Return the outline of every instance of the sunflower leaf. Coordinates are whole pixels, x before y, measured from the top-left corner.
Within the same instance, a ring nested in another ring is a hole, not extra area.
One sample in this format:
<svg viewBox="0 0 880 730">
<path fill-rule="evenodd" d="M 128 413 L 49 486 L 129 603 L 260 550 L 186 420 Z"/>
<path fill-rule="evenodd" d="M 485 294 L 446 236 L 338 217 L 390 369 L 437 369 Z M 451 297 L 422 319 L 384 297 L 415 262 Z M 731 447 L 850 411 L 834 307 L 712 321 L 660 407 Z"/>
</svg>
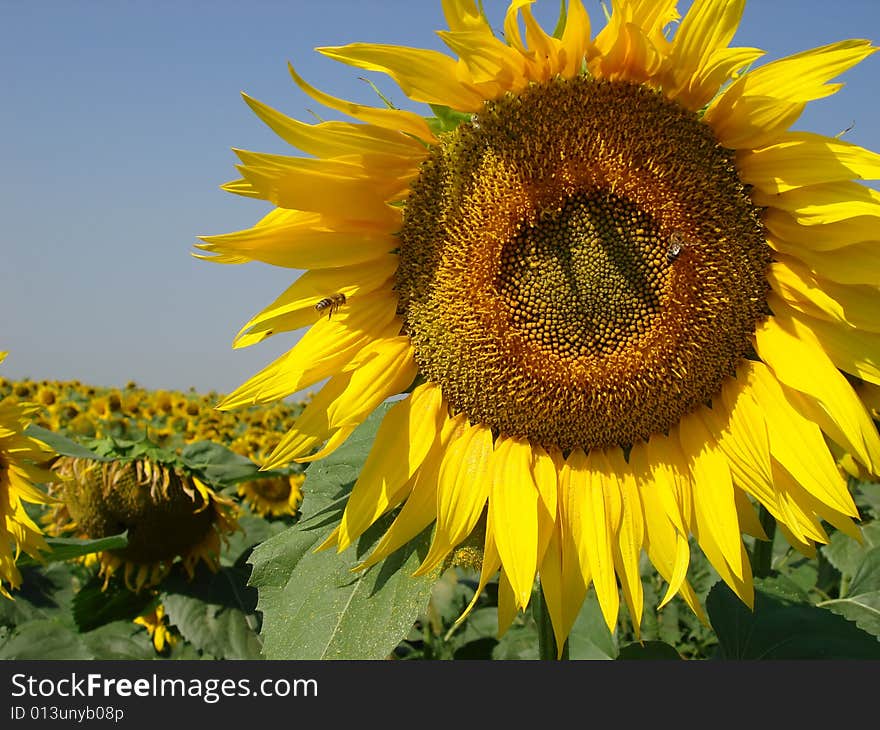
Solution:
<svg viewBox="0 0 880 730">
<path fill-rule="evenodd" d="M 876 636 L 880 636 L 880 547 L 875 547 L 867 552 L 855 573 L 844 597 L 823 602 L 819 605 L 854 622 L 861 628 Z"/>
<path fill-rule="evenodd" d="M 25 430 L 26 434 L 44 443 L 60 455 L 99 461 L 112 461 L 112 458 L 101 455 L 78 442 L 57 433 L 30 423 Z"/>
<path fill-rule="evenodd" d="M 636 643 L 629 644 L 621 648 L 617 658 L 620 660 L 680 660 L 683 658 L 674 647 L 662 641 L 647 641 L 640 644 Z"/>
<path fill-rule="evenodd" d="M 287 471 L 281 470 L 261 471 L 259 466 L 249 459 L 216 442 L 210 441 L 200 441 L 189 444 L 181 451 L 180 458 L 186 468 L 196 473 L 213 487 L 221 488 L 256 479 L 287 475 Z"/>
<path fill-rule="evenodd" d="M 98 552 L 123 548 L 128 545 L 128 531 L 119 534 L 95 539 L 61 538 L 45 538 L 50 551 L 41 553 L 45 563 L 64 562 Z M 27 555 L 22 555 L 18 562 L 19 566 L 35 565 L 39 562 Z"/>
<path fill-rule="evenodd" d="M 256 605 L 256 591 L 245 584 L 249 573 L 247 569 L 226 567 L 211 575 L 190 583 L 177 574 L 164 582 L 161 600 L 170 625 L 175 626 L 185 640 L 201 651 L 220 659 L 260 659 L 261 643 L 257 634 L 257 622 L 254 612 Z"/>
<path fill-rule="evenodd" d="M 60 620 L 56 619 L 37 619 L 16 626 L 4 643 L 0 644 L 0 660 L 16 659 L 21 660 L 58 660 L 67 659 L 82 660 L 95 658 L 93 653 L 75 630 Z"/>
<path fill-rule="evenodd" d="M 756 589 L 755 608 L 753 613 L 724 583 L 719 582 L 711 590 L 706 600 L 706 610 L 719 642 L 719 659 L 880 659 L 880 641 L 844 617 L 823 608 L 789 601 Z"/>
<path fill-rule="evenodd" d="M 74 621 L 81 632 L 90 632 L 104 625 L 123 620 L 130 622 L 144 611 L 155 598 L 147 592 L 135 593 L 127 589 L 118 581 L 110 581 L 105 589 L 103 579 L 96 576 L 75 594 L 72 605 Z"/>
<path fill-rule="evenodd" d="M 118 620 L 102 626 L 82 635 L 83 642 L 97 660 L 148 660 L 154 658 L 155 651 L 147 633 L 143 628 L 129 621 Z"/>
<path fill-rule="evenodd" d="M 349 492 L 372 445 L 376 431 L 388 407 L 375 411 L 335 453 L 309 467 L 304 487 L 303 517 L 296 525 L 256 547 L 250 559 L 253 571 L 249 584 L 257 588 L 259 596 L 258 610 L 263 614 L 263 655 L 270 659 L 384 659 L 393 651 L 428 604 L 435 576 L 410 577 L 426 554 L 428 537 L 425 533 L 365 572 L 352 571 L 389 526 L 392 516 L 383 517 L 361 537 L 354 549 L 338 554 L 332 549 L 314 552 L 314 548 L 326 539 L 335 524 L 326 508 L 335 502 L 337 514 L 342 509 L 340 499 Z"/>
</svg>

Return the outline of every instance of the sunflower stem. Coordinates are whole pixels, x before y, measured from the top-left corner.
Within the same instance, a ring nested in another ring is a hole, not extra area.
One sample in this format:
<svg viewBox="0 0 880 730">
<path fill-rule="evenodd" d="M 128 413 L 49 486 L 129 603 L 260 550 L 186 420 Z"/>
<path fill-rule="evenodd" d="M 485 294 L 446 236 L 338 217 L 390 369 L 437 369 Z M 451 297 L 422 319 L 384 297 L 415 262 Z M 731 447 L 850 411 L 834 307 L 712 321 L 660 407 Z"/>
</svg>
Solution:
<svg viewBox="0 0 880 730">
<path fill-rule="evenodd" d="M 542 587 L 539 581 L 532 603 L 532 613 L 537 627 L 538 637 L 538 652 L 540 660 L 568 660 L 568 641 L 563 645 L 561 654 L 559 654 L 551 619 Z"/>
<path fill-rule="evenodd" d="M 776 529 L 776 521 L 762 504 L 759 509 L 759 521 L 768 538 L 766 541 L 755 539 L 751 556 L 752 569 L 754 577 L 762 578 L 770 576 L 772 564 L 774 538 Z"/>
</svg>

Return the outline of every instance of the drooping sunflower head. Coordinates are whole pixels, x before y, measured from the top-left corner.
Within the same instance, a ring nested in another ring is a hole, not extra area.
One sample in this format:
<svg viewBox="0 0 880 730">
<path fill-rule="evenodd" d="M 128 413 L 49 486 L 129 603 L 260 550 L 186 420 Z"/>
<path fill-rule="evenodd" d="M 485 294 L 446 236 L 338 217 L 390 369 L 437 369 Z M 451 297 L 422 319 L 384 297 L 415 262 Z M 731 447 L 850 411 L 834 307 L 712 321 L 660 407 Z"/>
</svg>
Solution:
<svg viewBox="0 0 880 730">
<path fill-rule="evenodd" d="M 94 539 L 128 532 L 127 547 L 100 552 L 100 572 L 107 582 L 118 571 L 122 572 L 126 585 L 134 591 L 159 584 L 178 560 L 191 578 L 200 561 L 213 571 L 218 568 L 222 539 L 237 529 L 236 509 L 233 502 L 215 492 L 197 477 L 171 465 L 144 458 L 106 461 L 64 456 L 53 467 L 63 481 L 57 493 L 61 503 L 54 511 L 52 517 L 56 531 L 72 531 L 80 536 Z"/>
<path fill-rule="evenodd" d="M 643 608 L 638 563 L 644 551 L 669 585 L 661 606 L 679 592 L 697 613 L 702 611 L 686 577 L 693 536 L 723 579 L 749 604 L 753 595 L 751 570 L 742 535 L 766 538 L 755 509 L 767 510 L 795 547 L 808 555 L 828 538 L 829 525 L 854 535 L 857 511 L 828 446 L 837 443 L 873 475 L 880 471 L 880 438 L 870 414 L 845 375 L 880 384 L 878 194 L 854 181 L 880 177 L 880 156 L 836 138 L 789 130 L 809 101 L 833 94 L 841 85 L 829 82 L 876 50 L 867 40 L 848 40 L 748 69 L 764 52 L 731 46 L 745 0 L 695 0 L 680 21 L 674 0 L 614 0 L 606 26 L 594 34 L 581 0 L 569 1 L 553 35 L 535 21 L 528 0 L 510 3 L 500 39 L 474 0 L 443 0 L 449 30 L 439 34 L 456 57 L 434 51 L 360 43 L 318 50 L 348 65 L 389 74 L 411 100 L 432 105 L 435 117 L 345 102 L 316 90 L 292 71 L 295 82 L 316 100 L 359 121 L 304 124 L 246 97 L 259 118 L 309 158 L 238 151 L 242 178 L 224 186 L 231 192 L 270 201 L 278 207 L 252 229 L 203 239 L 203 256 L 222 263 L 263 262 L 307 271 L 241 329 L 235 347 L 311 325 L 294 347 L 223 400 L 222 409 L 271 402 L 328 379 L 265 461 L 266 469 L 330 454 L 384 399 L 408 391 L 387 413 L 337 531 L 324 543 L 344 550 L 386 511 L 400 511 L 364 566 L 372 565 L 434 522 L 432 547 L 419 571 L 439 567 L 456 547 L 484 529 L 482 584 L 500 569 L 501 627 L 528 603 L 537 574 L 561 645 L 591 585 L 610 628 L 616 623 L 621 589 L 637 628 Z"/>
</svg>

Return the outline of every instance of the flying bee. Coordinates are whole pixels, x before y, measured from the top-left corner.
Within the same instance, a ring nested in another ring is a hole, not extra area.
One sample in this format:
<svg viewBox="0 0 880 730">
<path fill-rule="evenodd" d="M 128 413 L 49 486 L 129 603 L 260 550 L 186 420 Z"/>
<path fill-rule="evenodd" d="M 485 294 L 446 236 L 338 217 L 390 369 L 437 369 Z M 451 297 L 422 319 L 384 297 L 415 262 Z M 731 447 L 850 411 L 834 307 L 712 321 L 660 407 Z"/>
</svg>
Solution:
<svg viewBox="0 0 880 730">
<path fill-rule="evenodd" d="M 315 308 L 320 314 L 325 310 L 329 310 L 328 315 L 328 321 L 337 310 L 340 306 L 346 303 L 346 296 L 342 293 L 335 293 L 330 296 L 322 299 L 315 304 Z"/>
<path fill-rule="evenodd" d="M 677 260 L 687 244 L 687 242 L 682 232 L 676 230 L 670 234 L 667 252 L 667 259 L 670 264 Z"/>
</svg>

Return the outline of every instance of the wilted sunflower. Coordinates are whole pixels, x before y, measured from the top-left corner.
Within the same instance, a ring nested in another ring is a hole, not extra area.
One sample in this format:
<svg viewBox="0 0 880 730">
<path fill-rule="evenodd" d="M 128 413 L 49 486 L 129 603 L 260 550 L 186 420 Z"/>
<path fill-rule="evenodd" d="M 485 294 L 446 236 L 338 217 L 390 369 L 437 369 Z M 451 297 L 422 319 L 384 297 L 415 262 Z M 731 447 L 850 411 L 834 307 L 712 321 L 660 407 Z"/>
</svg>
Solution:
<svg viewBox="0 0 880 730">
<path fill-rule="evenodd" d="M 171 465 L 145 458 L 105 461 L 63 456 L 52 466 L 63 480 L 57 491 L 61 502 L 50 515 L 56 533 L 71 531 L 80 536 L 95 539 L 128 532 L 127 547 L 99 552 L 100 572 L 107 582 L 121 568 L 126 586 L 134 590 L 157 585 L 169 572 L 177 559 L 191 578 L 198 563 L 203 562 L 211 571 L 218 568 L 222 540 L 238 527 L 234 503 L 215 492 L 197 477 Z"/>
<path fill-rule="evenodd" d="M 411 100 L 434 105 L 434 120 L 393 108 L 371 108 L 322 94 L 290 70 L 297 85 L 316 100 L 359 121 L 304 124 L 245 96 L 260 119 L 309 158 L 239 151 L 241 177 L 225 189 L 278 206 L 252 229 L 206 238 L 200 248 L 222 263 L 261 262 L 308 271 L 244 327 L 236 347 L 311 324 L 295 347 L 222 401 L 224 409 L 275 400 L 329 378 L 265 462 L 265 468 L 327 456 L 387 397 L 408 393 L 387 412 L 338 528 L 328 541 L 342 551 L 384 512 L 403 506 L 365 565 L 373 564 L 435 522 L 432 547 L 419 571 L 433 570 L 486 519 L 482 583 L 500 569 L 500 626 L 528 603 L 538 573 L 560 647 L 592 583 L 609 628 L 619 615 L 618 580 L 636 628 L 644 608 L 638 561 L 643 550 L 669 585 L 661 606 L 678 592 L 698 614 L 702 611 L 686 576 L 691 535 L 727 584 L 750 606 L 754 584 L 742 534 L 764 537 L 755 509 L 763 504 L 796 548 L 808 555 L 829 539 L 823 521 L 855 537 L 857 511 L 825 439 L 841 445 L 874 474 L 880 469 L 880 439 L 870 416 L 843 372 L 880 384 L 878 220 L 880 195 L 853 180 L 880 176 L 880 156 L 837 138 L 788 130 L 809 102 L 839 90 L 831 80 L 875 51 L 867 40 L 846 40 L 751 68 L 763 51 L 730 46 L 745 0 L 695 0 L 672 36 L 668 26 L 679 19 L 675 0 L 613 0 L 607 24 L 594 36 L 581 0 L 571 0 L 554 35 L 541 30 L 525 0 L 510 3 L 500 40 L 473 0 L 442 0 L 450 30 L 438 34 L 458 58 L 430 50 L 360 43 L 317 50 L 348 65 L 389 74 Z"/>
<path fill-rule="evenodd" d="M 12 598 L 6 583 L 12 590 L 21 586 L 22 576 L 16 565 L 16 560 L 22 551 L 41 561 L 41 551 L 48 550 L 42 531 L 26 512 L 23 503 L 48 504 L 54 501 L 34 484 L 55 481 L 56 477 L 52 472 L 40 466 L 54 456 L 52 450 L 40 441 L 28 436 L 24 432 L 31 418 L 40 408 L 35 404 L 5 402 L 0 405 L 0 595 Z M 0 363 L 8 354 L 0 351 Z"/>
</svg>

